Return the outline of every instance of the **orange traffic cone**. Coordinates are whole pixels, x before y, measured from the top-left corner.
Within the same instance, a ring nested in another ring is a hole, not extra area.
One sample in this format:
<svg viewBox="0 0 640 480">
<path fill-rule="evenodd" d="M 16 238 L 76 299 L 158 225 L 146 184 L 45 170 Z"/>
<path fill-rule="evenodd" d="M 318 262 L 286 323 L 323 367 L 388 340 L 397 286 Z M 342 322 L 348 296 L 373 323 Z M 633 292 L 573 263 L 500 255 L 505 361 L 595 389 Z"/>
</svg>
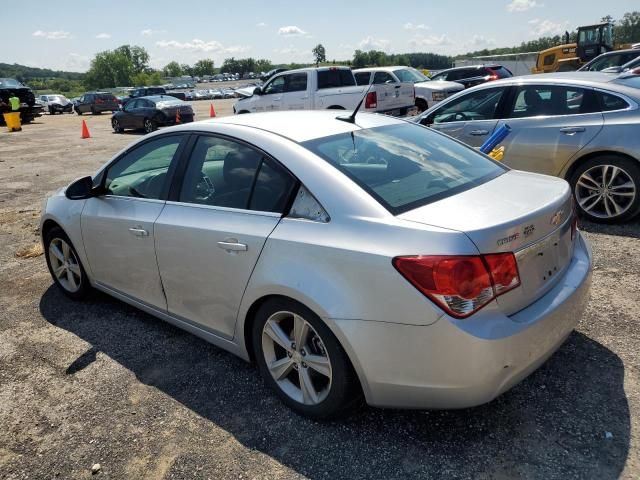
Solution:
<svg viewBox="0 0 640 480">
<path fill-rule="evenodd" d="M 91 138 L 88 128 L 84 119 L 82 122 L 81 138 L 84 139 Z"/>
<path fill-rule="evenodd" d="M 211 102 L 210 107 L 210 117 L 212 118 L 216 117 L 216 115 L 213 104 Z"/>
<path fill-rule="evenodd" d="M 181 117 L 179 109 L 176 112 L 175 124 L 181 124 Z"/>
</svg>

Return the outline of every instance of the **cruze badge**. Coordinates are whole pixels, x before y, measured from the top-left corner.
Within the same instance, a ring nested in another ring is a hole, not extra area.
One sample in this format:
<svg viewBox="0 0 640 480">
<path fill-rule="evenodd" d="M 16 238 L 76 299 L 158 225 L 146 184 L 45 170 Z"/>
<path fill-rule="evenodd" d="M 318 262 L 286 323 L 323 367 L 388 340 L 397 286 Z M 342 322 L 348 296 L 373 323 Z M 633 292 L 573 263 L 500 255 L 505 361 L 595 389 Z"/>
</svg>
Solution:
<svg viewBox="0 0 640 480">
<path fill-rule="evenodd" d="M 559 210 L 552 216 L 550 221 L 551 225 L 552 225 L 556 226 L 561 224 L 564 215 L 564 211 L 563 210 Z"/>
</svg>

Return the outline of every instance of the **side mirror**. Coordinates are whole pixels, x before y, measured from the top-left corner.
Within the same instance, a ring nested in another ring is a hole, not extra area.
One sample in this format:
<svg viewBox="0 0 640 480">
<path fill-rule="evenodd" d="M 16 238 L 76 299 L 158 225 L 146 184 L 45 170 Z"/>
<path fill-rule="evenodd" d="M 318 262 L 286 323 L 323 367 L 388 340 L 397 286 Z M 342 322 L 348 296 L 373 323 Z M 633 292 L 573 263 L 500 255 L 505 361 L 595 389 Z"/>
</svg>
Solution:
<svg viewBox="0 0 640 480">
<path fill-rule="evenodd" d="M 263 91 L 262 91 L 261 87 L 256 87 L 253 92 L 254 95 L 262 95 Z"/>
<path fill-rule="evenodd" d="M 78 200 L 90 198 L 95 196 L 95 192 L 93 188 L 93 182 L 92 177 L 88 176 L 76 180 L 68 186 L 65 192 L 65 196 L 69 199 L 74 200 Z"/>
</svg>

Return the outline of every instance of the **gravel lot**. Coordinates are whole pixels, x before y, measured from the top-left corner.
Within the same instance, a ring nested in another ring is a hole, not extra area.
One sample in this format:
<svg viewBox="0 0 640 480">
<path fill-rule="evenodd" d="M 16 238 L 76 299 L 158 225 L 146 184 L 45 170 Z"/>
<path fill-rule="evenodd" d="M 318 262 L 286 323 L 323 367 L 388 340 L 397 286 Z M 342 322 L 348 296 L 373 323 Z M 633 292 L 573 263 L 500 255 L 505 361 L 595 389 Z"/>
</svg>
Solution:
<svg viewBox="0 0 640 480">
<path fill-rule="evenodd" d="M 225 352 L 163 322 L 99 293 L 81 304 L 69 301 L 53 287 L 42 256 L 29 257 L 39 243 L 37 228 L 42 201 L 48 194 L 79 176 L 89 174 L 140 134 L 112 135 L 108 115 L 85 117 L 93 138 L 80 140 L 80 118 L 75 115 L 44 116 L 18 134 L 0 132 L 0 479 L 45 478 L 204 478 L 283 479 L 366 478 L 468 478 L 487 479 L 528 478 L 640 478 L 639 316 L 640 312 L 640 223 L 609 227 L 581 224 L 593 246 L 596 267 L 590 307 L 565 345 L 536 374 L 488 405 L 463 411 L 385 411 L 364 407 L 345 421 L 319 424 L 299 417 L 281 405 L 264 387 L 253 367 Z M 230 114 L 233 99 L 213 101 L 218 114 Z M 200 119 L 208 117 L 209 101 L 194 103 Z M 101 468 L 96 475 L 90 470 L 97 462 Z"/>
</svg>

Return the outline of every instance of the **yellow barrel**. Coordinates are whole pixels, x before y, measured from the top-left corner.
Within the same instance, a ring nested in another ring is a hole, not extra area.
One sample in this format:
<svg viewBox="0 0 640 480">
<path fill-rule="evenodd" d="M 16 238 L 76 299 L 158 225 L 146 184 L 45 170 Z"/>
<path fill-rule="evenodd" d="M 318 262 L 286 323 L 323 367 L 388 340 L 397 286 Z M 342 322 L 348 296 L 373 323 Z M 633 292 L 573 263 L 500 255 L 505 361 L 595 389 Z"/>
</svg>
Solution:
<svg viewBox="0 0 640 480">
<path fill-rule="evenodd" d="M 9 113 L 4 113 L 3 115 L 7 128 L 11 131 L 17 131 L 21 130 L 20 112 L 13 112 Z"/>
</svg>

